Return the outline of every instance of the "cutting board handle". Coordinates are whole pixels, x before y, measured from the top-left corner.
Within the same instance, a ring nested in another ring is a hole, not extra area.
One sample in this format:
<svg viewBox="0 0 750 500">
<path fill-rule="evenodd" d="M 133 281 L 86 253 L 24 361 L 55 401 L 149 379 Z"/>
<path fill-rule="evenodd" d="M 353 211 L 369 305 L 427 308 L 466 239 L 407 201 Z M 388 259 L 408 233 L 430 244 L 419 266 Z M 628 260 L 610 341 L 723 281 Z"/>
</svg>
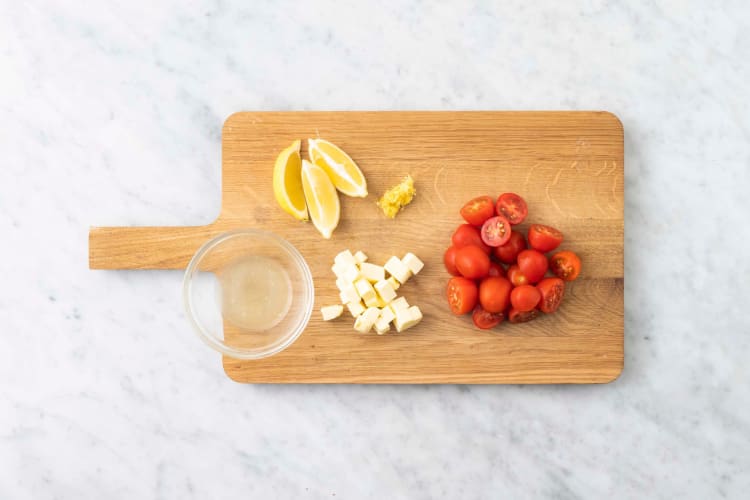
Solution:
<svg viewBox="0 0 750 500">
<path fill-rule="evenodd" d="M 94 269 L 185 269 L 192 256 L 202 244 L 220 232 L 210 224 L 206 226 L 178 227 L 163 226 L 159 227 L 91 227 L 89 234 L 89 268 Z"/>
</svg>

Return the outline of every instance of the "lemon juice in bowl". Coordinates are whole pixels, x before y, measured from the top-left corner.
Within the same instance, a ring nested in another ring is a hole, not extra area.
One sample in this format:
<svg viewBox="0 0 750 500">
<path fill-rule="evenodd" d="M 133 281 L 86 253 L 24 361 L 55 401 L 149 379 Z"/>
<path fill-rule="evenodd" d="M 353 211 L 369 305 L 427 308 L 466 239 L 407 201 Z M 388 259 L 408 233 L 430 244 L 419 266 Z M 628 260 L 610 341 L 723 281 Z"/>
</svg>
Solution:
<svg viewBox="0 0 750 500">
<path fill-rule="evenodd" d="M 277 261 L 269 257 L 260 255 L 249 255 L 241 258 L 229 264 L 218 273 L 222 314 L 225 319 L 249 332 L 260 332 L 274 327 L 285 317 L 290 308 L 292 300 L 292 288 L 289 274 Z"/>
</svg>

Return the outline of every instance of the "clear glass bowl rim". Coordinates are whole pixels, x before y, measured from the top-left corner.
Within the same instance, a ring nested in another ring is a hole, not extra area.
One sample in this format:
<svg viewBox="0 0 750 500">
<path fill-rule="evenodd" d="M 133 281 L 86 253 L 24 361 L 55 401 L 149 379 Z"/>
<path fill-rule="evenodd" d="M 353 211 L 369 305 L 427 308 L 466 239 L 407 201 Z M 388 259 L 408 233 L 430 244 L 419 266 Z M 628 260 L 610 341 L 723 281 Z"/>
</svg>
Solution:
<svg viewBox="0 0 750 500">
<path fill-rule="evenodd" d="M 230 357 L 238 359 L 259 359 L 274 355 L 288 347 L 299 337 L 306 327 L 312 314 L 314 302 L 314 289 L 312 275 L 308 265 L 300 253 L 291 243 L 271 232 L 258 229 L 237 229 L 223 232 L 205 242 L 196 252 L 186 268 L 183 280 L 183 302 L 188 319 L 201 340 L 215 350 Z M 192 277 L 204 256 L 217 246 L 227 240 L 238 236 L 254 236 L 273 240 L 282 249 L 287 253 L 299 267 L 303 278 L 303 284 L 310 298 L 303 314 L 303 318 L 290 334 L 280 343 L 275 343 L 265 348 L 242 350 L 228 346 L 209 332 L 195 316 L 192 299 Z"/>
</svg>

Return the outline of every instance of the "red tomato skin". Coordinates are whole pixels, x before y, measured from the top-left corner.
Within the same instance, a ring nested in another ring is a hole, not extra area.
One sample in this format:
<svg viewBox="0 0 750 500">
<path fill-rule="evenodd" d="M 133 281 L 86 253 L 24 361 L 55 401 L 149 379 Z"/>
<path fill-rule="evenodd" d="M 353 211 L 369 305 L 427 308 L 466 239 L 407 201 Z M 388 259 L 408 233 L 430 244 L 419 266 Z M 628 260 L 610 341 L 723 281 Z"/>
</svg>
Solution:
<svg viewBox="0 0 750 500">
<path fill-rule="evenodd" d="M 534 249 L 544 253 L 552 251 L 562 243 L 563 239 L 563 234 L 553 227 L 539 224 L 532 224 L 529 229 L 528 234 L 528 244 Z"/>
<path fill-rule="evenodd" d="M 514 286 L 520 286 L 529 284 L 528 278 L 522 273 L 517 264 L 512 264 L 514 265 L 509 266 L 506 273 L 508 278 Z"/>
<path fill-rule="evenodd" d="M 495 262 L 490 262 L 490 267 L 488 273 L 488 277 L 506 277 L 505 270 L 502 265 Z"/>
<path fill-rule="evenodd" d="M 564 294 L 564 281 L 557 277 L 553 278 L 546 278 L 542 280 L 536 285 L 541 294 L 541 300 L 539 303 L 538 308 L 545 313 L 554 313 L 559 307 L 562 302 Z"/>
<path fill-rule="evenodd" d="M 451 312 L 456 315 L 463 315 L 473 310 L 477 303 L 477 297 L 478 293 L 476 284 L 473 281 L 463 277 L 453 277 L 448 282 L 446 289 L 446 293 Z"/>
<path fill-rule="evenodd" d="M 541 299 L 541 294 L 537 288 L 531 285 L 524 285 L 513 288 L 510 295 L 510 300 L 512 307 L 520 312 L 527 312 L 536 308 Z"/>
<path fill-rule="evenodd" d="M 523 234 L 517 231 L 512 231 L 508 241 L 504 244 L 493 249 L 493 253 L 497 259 L 506 264 L 515 264 L 518 254 L 523 250 L 527 249 L 527 244 Z"/>
<path fill-rule="evenodd" d="M 490 247 L 498 247 L 504 244 L 509 240 L 511 232 L 511 227 L 509 222 L 503 216 L 495 216 L 485 221 L 481 228 L 480 235 L 483 242 Z"/>
<path fill-rule="evenodd" d="M 484 251 L 489 254 L 492 249 L 483 242 L 480 234 L 479 229 L 469 224 L 460 224 L 452 236 L 452 240 L 453 246 L 459 248 L 470 245 L 476 245 Z"/>
<path fill-rule="evenodd" d="M 490 264 L 490 260 L 488 256 L 481 248 L 471 245 L 457 249 L 455 260 L 456 267 L 463 277 L 474 279 L 480 279 L 488 275 Z"/>
<path fill-rule="evenodd" d="M 540 281 L 544 276 L 548 269 L 549 264 L 545 255 L 537 250 L 529 249 L 520 252 L 517 259 L 519 269 L 526 277 L 531 285 Z"/>
<path fill-rule="evenodd" d="M 508 306 L 512 287 L 511 283 L 506 278 L 500 277 L 487 277 L 479 284 L 479 302 L 486 311 L 493 313 L 500 313 L 506 310 Z"/>
<path fill-rule="evenodd" d="M 496 326 L 504 320 L 504 313 L 491 313 L 485 310 L 480 306 L 477 306 L 472 315 L 473 322 L 476 327 L 482 329 L 490 329 Z"/>
<path fill-rule="evenodd" d="M 552 255 L 549 260 L 549 264 L 551 272 L 565 281 L 573 281 L 579 276 L 581 269 L 581 262 L 579 257 L 574 252 L 568 251 L 561 251 Z"/>
<path fill-rule="evenodd" d="M 444 263 L 445 267 L 449 274 L 456 276 L 461 276 L 455 265 L 455 255 L 457 251 L 457 248 L 451 245 L 444 254 Z"/>
<path fill-rule="evenodd" d="M 466 222 L 474 226 L 481 226 L 486 220 L 495 215 L 495 205 L 493 199 L 489 196 L 479 196 L 469 201 L 461 208 L 460 213 Z"/>
<path fill-rule="evenodd" d="M 503 193 L 498 198 L 496 206 L 496 213 L 506 218 L 510 224 L 515 225 L 522 223 L 525 219 L 528 213 L 528 208 L 524 199 L 515 193 Z"/>
</svg>

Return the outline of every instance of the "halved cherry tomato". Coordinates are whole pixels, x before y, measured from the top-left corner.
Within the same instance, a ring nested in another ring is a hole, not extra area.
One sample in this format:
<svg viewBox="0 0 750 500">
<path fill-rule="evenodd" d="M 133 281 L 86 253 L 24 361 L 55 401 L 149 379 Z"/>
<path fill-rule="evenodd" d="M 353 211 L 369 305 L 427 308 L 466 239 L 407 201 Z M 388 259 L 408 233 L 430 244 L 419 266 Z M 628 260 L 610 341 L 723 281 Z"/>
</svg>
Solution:
<svg viewBox="0 0 750 500">
<path fill-rule="evenodd" d="M 544 276 L 548 268 L 549 263 L 544 254 L 536 250 L 527 249 L 520 252 L 517 258 L 518 267 L 528 280 L 530 284 L 538 283 Z"/>
<path fill-rule="evenodd" d="M 461 208 L 460 213 L 467 223 L 476 226 L 480 226 L 489 218 L 495 215 L 495 206 L 493 200 L 490 196 L 479 196 L 469 201 Z"/>
<path fill-rule="evenodd" d="M 537 288 L 531 285 L 522 285 L 512 289 L 510 296 L 510 301 L 513 308 L 520 312 L 526 312 L 536 308 L 541 298 L 541 294 Z M 481 287 L 480 289 L 480 301 L 481 299 Z"/>
<path fill-rule="evenodd" d="M 497 214 L 504 217 L 513 225 L 520 224 L 526 217 L 528 213 L 528 208 L 525 200 L 515 193 L 504 193 L 499 196 L 496 207 Z"/>
<path fill-rule="evenodd" d="M 508 264 L 512 264 L 516 262 L 517 254 L 526 249 L 527 245 L 524 237 L 522 233 L 516 231 L 512 231 L 508 241 L 504 244 L 493 249 L 494 255 L 502 262 Z"/>
<path fill-rule="evenodd" d="M 540 312 L 536 309 L 533 309 L 529 311 L 522 312 L 514 308 L 511 308 L 508 314 L 508 318 L 511 323 L 521 323 L 533 320 L 534 319 L 539 316 Z"/>
<path fill-rule="evenodd" d="M 530 226 L 528 233 L 528 241 L 530 246 L 534 249 L 544 253 L 553 250 L 559 246 L 563 240 L 563 234 L 553 227 L 539 224 L 534 224 Z"/>
<path fill-rule="evenodd" d="M 581 262 L 578 256 L 574 253 L 570 251 L 561 251 L 556 253 L 549 258 L 550 269 L 556 276 L 566 281 L 574 281 L 578 276 L 581 269 Z"/>
<path fill-rule="evenodd" d="M 476 284 L 473 281 L 463 277 L 453 277 L 448 282 L 446 293 L 451 311 L 457 315 L 462 315 L 467 313 L 473 309 L 477 302 L 477 297 L 478 293 Z"/>
<path fill-rule="evenodd" d="M 460 274 L 457 269 L 455 263 L 455 257 L 457 248 L 451 245 L 444 254 L 444 264 L 446 269 L 451 275 L 455 276 L 459 276 Z"/>
<path fill-rule="evenodd" d="M 469 245 L 458 249 L 456 253 L 455 260 L 456 267 L 462 276 L 472 279 L 479 279 L 488 275 L 490 264 L 490 260 L 487 254 L 480 248 L 473 245 Z"/>
<path fill-rule="evenodd" d="M 454 246 L 458 248 L 470 245 L 474 245 L 480 248 L 484 251 L 489 254 L 492 249 L 482 241 L 482 237 L 480 235 L 479 229 L 469 224 L 460 224 L 452 236 L 452 242 Z"/>
<path fill-rule="evenodd" d="M 504 313 L 492 313 L 483 309 L 481 306 L 477 306 L 472 314 L 472 318 L 474 325 L 481 329 L 490 329 L 497 325 L 504 320 Z"/>
<path fill-rule="evenodd" d="M 501 216 L 495 216 L 485 221 L 481 229 L 481 238 L 485 243 L 491 247 L 499 247 L 509 240 L 511 232 L 510 224 L 507 219 Z"/>
<path fill-rule="evenodd" d="M 494 313 L 499 313 L 505 310 L 508 305 L 512 287 L 511 283 L 506 278 L 500 277 L 487 277 L 479 284 L 479 301 L 482 307 L 489 312 Z"/>
<path fill-rule="evenodd" d="M 490 267 L 488 272 L 488 276 L 493 277 L 507 277 L 504 268 L 499 264 L 495 262 L 490 262 Z"/>
<path fill-rule="evenodd" d="M 559 278 L 546 278 L 537 283 L 537 288 L 541 294 L 541 300 L 539 304 L 539 308 L 542 312 L 549 313 L 555 312 L 558 308 L 564 295 L 564 282 Z"/>
<path fill-rule="evenodd" d="M 507 277 L 511 282 L 515 286 L 520 286 L 529 284 L 529 280 L 519 269 L 518 265 L 515 264 L 508 267 L 507 272 Z"/>
</svg>

